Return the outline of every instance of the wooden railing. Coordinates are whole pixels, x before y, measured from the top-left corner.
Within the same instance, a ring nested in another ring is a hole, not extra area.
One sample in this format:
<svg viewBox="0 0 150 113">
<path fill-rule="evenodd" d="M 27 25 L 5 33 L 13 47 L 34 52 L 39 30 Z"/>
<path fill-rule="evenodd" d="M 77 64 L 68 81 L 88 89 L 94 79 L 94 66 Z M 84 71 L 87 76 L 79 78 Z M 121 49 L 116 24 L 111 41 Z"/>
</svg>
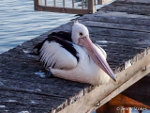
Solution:
<svg viewBox="0 0 150 113">
<path fill-rule="evenodd" d="M 38 11 L 44 11 L 55 12 L 66 13 L 79 14 L 94 13 L 96 12 L 96 5 L 101 4 L 102 4 L 102 0 L 80 0 L 79 2 L 74 0 L 58 0 L 60 1 L 54 0 L 34 0 L 34 9 Z"/>
</svg>

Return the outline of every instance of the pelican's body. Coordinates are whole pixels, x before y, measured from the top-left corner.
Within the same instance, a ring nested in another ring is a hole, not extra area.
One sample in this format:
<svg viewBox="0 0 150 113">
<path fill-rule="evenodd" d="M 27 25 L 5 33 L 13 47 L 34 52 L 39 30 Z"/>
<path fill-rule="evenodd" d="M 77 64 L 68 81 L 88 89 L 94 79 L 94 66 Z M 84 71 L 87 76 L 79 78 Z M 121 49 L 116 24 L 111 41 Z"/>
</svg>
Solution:
<svg viewBox="0 0 150 113">
<path fill-rule="evenodd" d="M 71 34 L 66 32 L 60 32 L 56 33 L 52 33 L 52 34 L 48 36 L 48 38 L 41 43 L 39 48 L 40 60 L 42 62 L 43 62 L 46 68 L 47 69 L 51 71 L 51 72 L 54 76 L 69 80 L 76 81 L 83 83 L 89 83 L 95 85 L 106 83 L 110 80 L 110 78 L 103 68 L 100 68 L 99 63 L 96 63 L 95 55 L 94 57 L 92 54 L 92 49 L 88 48 L 87 43 L 82 42 L 75 42 L 78 41 L 78 40 L 71 38 Z M 105 52 L 102 48 L 97 46 L 94 44 L 92 46 L 96 52 L 97 53 L 101 55 L 101 56 L 105 63 L 106 61 L 106 56 L 107 56 Z M 84 43 L 85 47 L 78 44 L 79 43 Z"/>
</svg>

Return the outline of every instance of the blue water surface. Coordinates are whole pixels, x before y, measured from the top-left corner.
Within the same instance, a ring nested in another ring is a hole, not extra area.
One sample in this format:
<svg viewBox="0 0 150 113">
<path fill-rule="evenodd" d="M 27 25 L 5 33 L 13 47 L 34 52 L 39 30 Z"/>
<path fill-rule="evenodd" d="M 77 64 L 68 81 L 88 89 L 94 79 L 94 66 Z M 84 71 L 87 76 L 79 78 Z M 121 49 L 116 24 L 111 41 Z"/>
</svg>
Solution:
<svg viewBox="0 0 150 113">
<path fill-rule="evenodd" d="M 39 35 L 60 25 L 66 23 L 72 19 L 77 17 L 74 16 L 76 15 L 70 14 L 55 13 L 49 12 L 44 12 L 34 11 L 33 0 L 0 0 L 0 53 L 4 52 L 27 40 L 34 38 Z"/>
</svg>

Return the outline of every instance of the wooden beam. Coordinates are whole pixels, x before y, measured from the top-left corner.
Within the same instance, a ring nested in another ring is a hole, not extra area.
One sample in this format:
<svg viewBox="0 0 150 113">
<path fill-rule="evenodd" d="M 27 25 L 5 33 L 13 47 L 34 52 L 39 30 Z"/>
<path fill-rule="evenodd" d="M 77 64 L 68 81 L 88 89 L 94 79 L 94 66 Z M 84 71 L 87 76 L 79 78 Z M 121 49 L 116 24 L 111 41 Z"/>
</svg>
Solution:
<svg viewBox="0 0 150 113">
<path fill-rule="evenodd" d="M 122 94 L 119 94 L 119 95 L 115 97 L 110 101 L 109 100 L 109 104 L 111 104 L 113 106 L 118 106 L 131 107 L 143 108 L 150 109 L 150 106 L 148 106 L 131 98 L 126 96 Z"/>
<path fill-rule="evenodd" d="M 112 80 L 109 84 L 105 84 L 98 86 L 96 86 L 92 91 L 88 93 L 84 96 L 79 99 L 74 103 L 69 106 L 68 106 L 59 112 L 60 113 L 69 113 L 69 111 L 72 111 L 72 113 L 76 113 L 76 111 L 80 111 L 80 113 L 91 112 L 96 109 L 103 105 L 109 101 L 117 95 L 132 85 L 136 82 L 138 81 L 145 76 L 150 73 L 150 54 L 150 49 L 146 49 L 145 51 L 137 55 L 133 58 L 135 60 L 131 60 L 132 62 L 133 63 L 129 65 L 127 61 L 126 64 L 126 69 L 117 74 L 117 81 L 115 84 Z"/>
<path fill-rule="evenodd" d="M 81 9 L 69 8 L 58 7 L 54 7 L 46 6 L 48 7 L 42 6 L 40 6 L 38 5 L 35 10 L 40 11 L 44 11 L 53 12 L 66 13 L 80 14 L 83 14 L 90 13 L 89 10 L 85 9 Z"/>
<path fill-rule="evenodd" d="M 96 113 L 120 113 L 118 112 L 123 113 L 121 112 L 126 113 L 130 113 L 131 111 L 131 107 L 135 108 L 135 109 L 139 108 L 137 109 L 150 109 L 150 106 L 144 105 L 144 104 L 137 101 L 122 94 L 120 94 L 118 95 L 111 100 L 107 103 L 101 107 L 96 110 Z"/>
</svg>

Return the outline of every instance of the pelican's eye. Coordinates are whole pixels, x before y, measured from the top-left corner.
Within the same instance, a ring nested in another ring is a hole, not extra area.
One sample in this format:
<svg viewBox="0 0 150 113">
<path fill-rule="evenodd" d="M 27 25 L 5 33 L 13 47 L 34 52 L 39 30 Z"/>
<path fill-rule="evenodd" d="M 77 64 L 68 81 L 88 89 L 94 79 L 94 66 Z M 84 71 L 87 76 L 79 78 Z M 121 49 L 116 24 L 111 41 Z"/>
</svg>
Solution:
<svg viewBox="0 0 150 113">
<path fill-rule="evenodd" d="M 78 34 L 81 36 L 83 36 L 83 33 L 81 32 Z"/>
</svg>

